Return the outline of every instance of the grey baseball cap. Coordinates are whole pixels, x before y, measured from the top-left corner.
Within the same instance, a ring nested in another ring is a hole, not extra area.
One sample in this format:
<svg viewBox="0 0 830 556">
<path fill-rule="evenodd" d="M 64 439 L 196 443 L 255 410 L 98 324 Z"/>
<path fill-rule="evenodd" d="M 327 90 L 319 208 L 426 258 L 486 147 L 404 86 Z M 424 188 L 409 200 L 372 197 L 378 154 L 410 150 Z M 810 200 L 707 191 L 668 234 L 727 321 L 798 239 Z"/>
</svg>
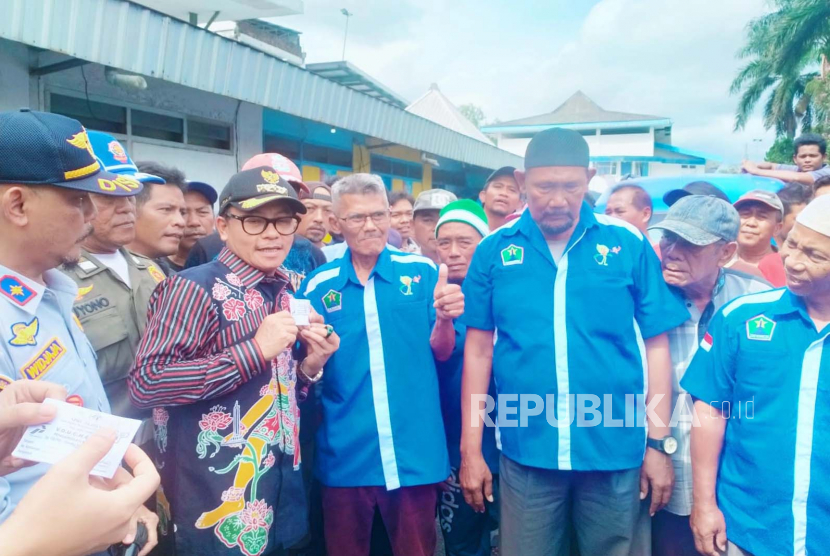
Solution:
<svg viewBox="0 0 830 556">
<path fill-rule="evenodd" d="M 413 213 L 423 210 L 435 210 L 439 211 L 452 202 L 457 200 L 456 195 L 448 191 L 441 189 L 429 189 L 419 194 L 415 202 L 413 209 Z"/>
<path fill-rule="evenodd" d="M 743 194 L 733 205 L 737 210 L 741 205 L 754 202 L 763 204 L 780 212 L 783 218 L 784 210 L 783 204 L 777 195 L 773 192 L 762 190 L 753 190 Z"/>
<path fill-rule="evenodd" d="M 736 241 L 740 224 L 740 218 L 735 208 L 727 202 L 716 197 L 697 195 L 688 195 L 677 200 L 670 208 L 665 217 L 660 223 L 653 225 L 648 229 L 658 229 L 672 232 L 688 242 L 698 246 L 704 246 L 712 244 L 720 240 L 731 242 Z"/>
</svg>

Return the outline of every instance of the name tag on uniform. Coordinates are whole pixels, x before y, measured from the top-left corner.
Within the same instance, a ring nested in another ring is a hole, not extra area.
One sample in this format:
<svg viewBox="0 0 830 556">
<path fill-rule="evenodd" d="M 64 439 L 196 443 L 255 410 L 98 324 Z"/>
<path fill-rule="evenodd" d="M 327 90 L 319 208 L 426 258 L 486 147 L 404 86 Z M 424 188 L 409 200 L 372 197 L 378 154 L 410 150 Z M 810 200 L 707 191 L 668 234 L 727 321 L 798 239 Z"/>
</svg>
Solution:
<svg viewBox="0 0 830 556">
<path fill-rule="evenodd" d="M 95 411 L 52 399 L 46 399 L 43 403 L 57 407 L 57 415 L 50 423 L 28 427 L 13 453 L 15 457 L 46 464 L 54 464 L 64 459 L 84 443 L 92 434 L 104 427 L 115 429 L 118 439 L 105 457 L 96 465 L 90 474 L 107 478 L 113 477 L 129 445 L 141 424 L 139 420 L 124 418 Z"/>
</svg>

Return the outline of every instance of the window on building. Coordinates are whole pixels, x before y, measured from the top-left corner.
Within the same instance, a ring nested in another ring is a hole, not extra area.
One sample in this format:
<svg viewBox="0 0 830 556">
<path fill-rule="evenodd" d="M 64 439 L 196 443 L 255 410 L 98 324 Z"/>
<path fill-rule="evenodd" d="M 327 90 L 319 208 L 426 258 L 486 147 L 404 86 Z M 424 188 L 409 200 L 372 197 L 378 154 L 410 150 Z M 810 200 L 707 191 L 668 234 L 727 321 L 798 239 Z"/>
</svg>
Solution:
<svg viewBox="0 0 830 556">
<path fill-rule="evenodd" d="M 294 140 L 288 138 L 269 135 L 265 135 L 263 141 L 264 152 L 278 153 L 296 162 L 301 161 L 301 145 L 300 141 Z"/>
<path fill-rule="evenodd" d="M 131 128 L 132 134 L 137 136 L 168 141 L 180 143 L 184 143 L 184 119 L 157 113 L 133 109 L 131 112 Z"/>
<path fill-rule="evenodd" d="M 617 162 L 597 162 L 593 164 L 597 171 L 597 175 L 617 175 Z"/>
<path fill-rule="evenodd" d="M 199 120 L 187 119 L 187 142 L 191 145 L 227 150 L 231 150 L 231 125 L 227 124 L 210 122 Z"/>
<path fill-rule="evenodd" d="M 164 114 L 62 94 L 49 93 L 49 108 L 51 112 L 71 117 L 80 121 L 86 128 L 116 134 L 146 138 L 183 144 L 187 135 L 187 145 L 228 151 L 232 150 L 233 124 L 194 118 Z"/>
<path fill-rule="evenodd" d="M 98 130 L 110 133 L 127 134 L 127 108 L 109 104 L 92 101 L 81 98 L 52 93 L 50 97 L 50 112 L 63 115 L 80 121 L 86 128 Z"/>
</svg>

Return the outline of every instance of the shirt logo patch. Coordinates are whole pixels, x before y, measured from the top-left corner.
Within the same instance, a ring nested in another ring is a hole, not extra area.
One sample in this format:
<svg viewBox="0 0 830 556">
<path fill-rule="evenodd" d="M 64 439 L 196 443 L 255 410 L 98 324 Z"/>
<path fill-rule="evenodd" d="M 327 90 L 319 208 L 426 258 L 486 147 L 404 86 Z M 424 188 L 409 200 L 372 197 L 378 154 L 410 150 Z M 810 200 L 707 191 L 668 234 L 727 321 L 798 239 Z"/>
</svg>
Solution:
<svg viewBox="0 0 830 556">
<path fill-rule="evenodd" d="M 108 151 L 112 154 L 114 159 L 122 163 L 127 163 L 128 161 L 126 152 L 121 144 L 117 141 L 113 141 L 108 144 Z"/>
<path fill-rule="evenodd" d="M 12 324 L 11 331 L 13 335 L 12 339 L 8 342 L 10 345 L 18 347 L 23 346 L 28 346 L 37 345 L 36 336 L 39 330 L 39 320 L 35 317 L 28 323 L 23 322 Z"/>
<path fill-rule="evenodd" d="M 41 352 L 40 352 L 21 369 L 21 373 L 27 378 L 33 380 L 38 380 L 44 376 L 62 357 L 66 353 L 66 349 L 57 337 L 53 337 L 47 344 Z"/>
<path fill-rule="evenodd" d="M 608 259 L 609 255 L 617 255 L 621 250 L 621 246 L 616 246 L 612 248 L 602 244 L 596 244 L 597 253 L 594 258 L 598 265 L 603 266 L 608 266 Z"/>
<path fill-rule="evenodd" d="M 7 386 L 13 382 L 11 378 L 4 375 L 0 374 L 0 391 L 1 391 Z"/>
<path fill-rule="evenodd" d="M 86 287 L 82 287 L 78 289 L 78 293 L 75 299 L 76 302 L 80 301 L 84 298 L 83 297 L 90 293 L 93 289 L 94 288 L 94 284 L 91 285 Z"/>
<path fill-rule="evenodd" d="M 342 296 L 340 292 L 334 290 L 330 290 L 327 294 L 323 296 L 322 301 L 327 312 L 329 313 L 341 310 L 342 306 Z"/>
<path fill-rule="evenodd" d="M 9 275 L 5 275 L 0 278 L 0 293 L 19 306 L 24 306 L 36 296 L 36 292 L 25 284 L 17 277 Z"/>
<path fill-rule="evenodd" d="M 162 282 L 165 278 L 165 275 L 154 265 L 150 265 L 147 269 L 152 278 L 158 283 Z"/>
<path fill-rule="evenodd" d="M 763 315 L 754 317 L 746 322 L 746 329 L 747 339 L 758 341 L 771 341 L 777 323 Z"/>
<path fill-rule="evenodd" d="M 401 276 L 400 280 L 402 284 L 400 288 L 401 293 L 406 296 L 410 296 L 413 294 L 412 289 L 412 285 L 420 282 L 421 277 L 422 276 L 418 275 L 414 277 L 408 276 Z"/>
<path fill-rule="evenodd" d="M 500 253 L 503 266 L 519 265 L 523 263 L 524 248 L 512 244 L 504 249 Z"/>
</svg>

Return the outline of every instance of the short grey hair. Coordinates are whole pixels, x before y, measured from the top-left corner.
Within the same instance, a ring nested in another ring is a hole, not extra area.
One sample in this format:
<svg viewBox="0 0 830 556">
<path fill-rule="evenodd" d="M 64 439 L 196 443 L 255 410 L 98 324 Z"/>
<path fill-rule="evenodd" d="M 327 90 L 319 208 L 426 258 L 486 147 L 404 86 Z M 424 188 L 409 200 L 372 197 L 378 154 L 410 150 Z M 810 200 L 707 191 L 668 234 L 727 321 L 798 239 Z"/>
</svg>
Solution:
<svg viewBox="0 0 830 556">
<path fill-rule="evenodd" d="M 343 195 L 376 195 L 381 196 L 388 208 L 387 190 L 380 176 L 366 173 L 357 173 L 343 177 L 335 182 L 332 186 L 332 199 L 333 209 L 337 212 L 340 199 Z"/>
</svg>

